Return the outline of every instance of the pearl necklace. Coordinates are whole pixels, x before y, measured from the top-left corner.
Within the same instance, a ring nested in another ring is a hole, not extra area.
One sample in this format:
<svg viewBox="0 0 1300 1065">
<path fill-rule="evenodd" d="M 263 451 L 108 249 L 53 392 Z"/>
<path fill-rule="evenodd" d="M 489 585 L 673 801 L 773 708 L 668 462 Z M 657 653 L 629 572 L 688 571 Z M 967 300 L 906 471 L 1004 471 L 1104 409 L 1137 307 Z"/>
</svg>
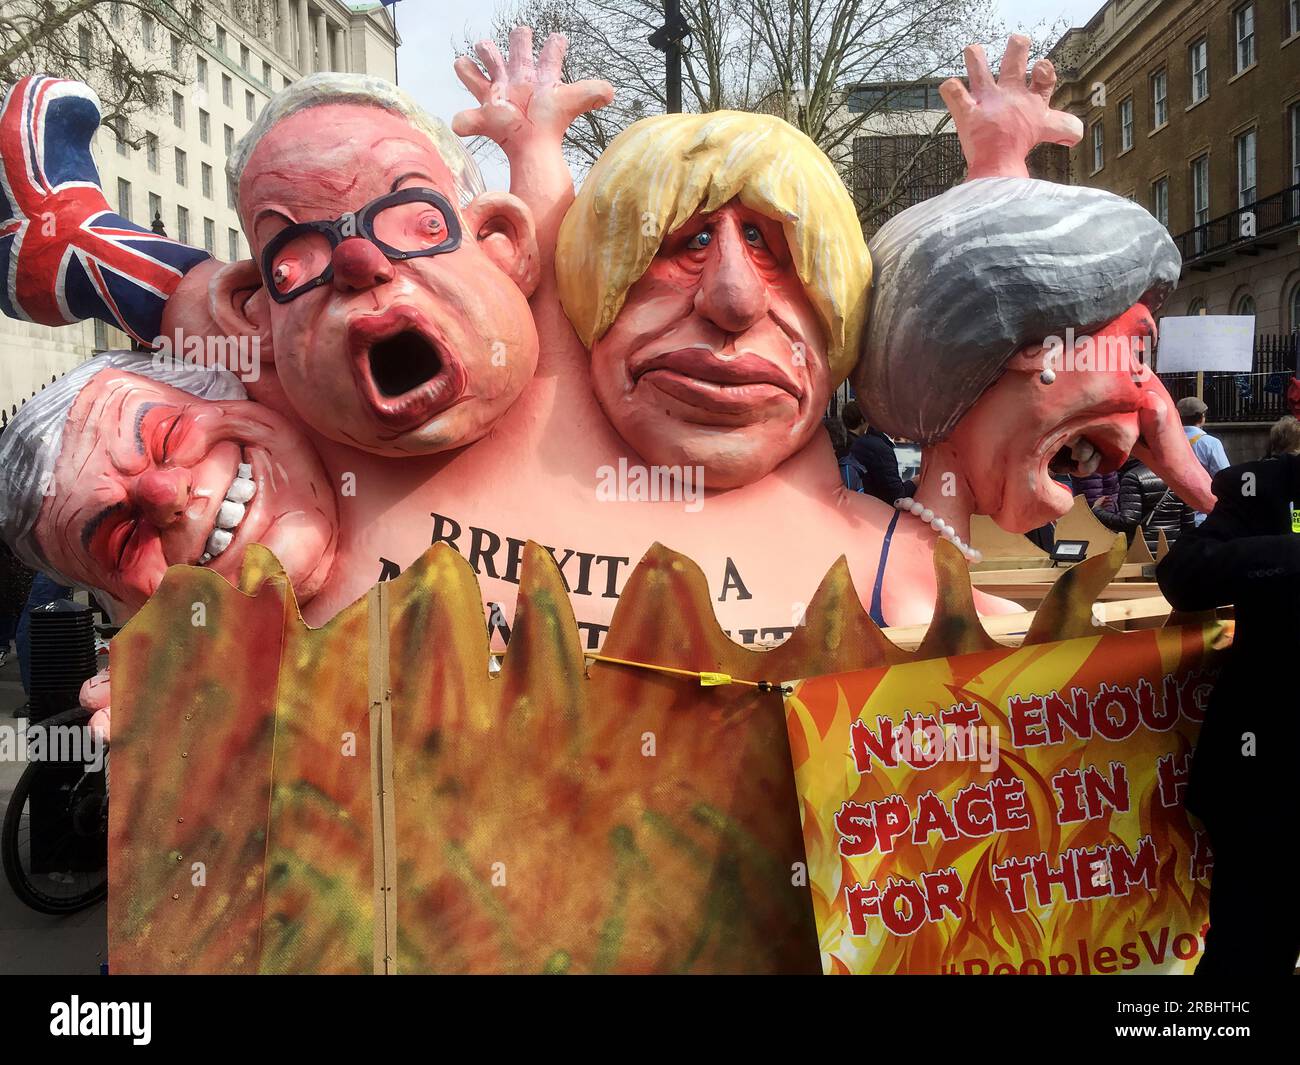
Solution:
<svg viewBox="0 0 1300 1065">
<path fill-rule="evenodd" d="M 909 513 L 928 525 L 943 538 L 954 544 L 969 562 L 978 562 L 982 560 L 982 553 L 966 544 L 957 536 L 954 527 L 920 502 L 910 497 L 903 497 L 895 500 L 894 505 L 900 512 Z"/>
</svg>

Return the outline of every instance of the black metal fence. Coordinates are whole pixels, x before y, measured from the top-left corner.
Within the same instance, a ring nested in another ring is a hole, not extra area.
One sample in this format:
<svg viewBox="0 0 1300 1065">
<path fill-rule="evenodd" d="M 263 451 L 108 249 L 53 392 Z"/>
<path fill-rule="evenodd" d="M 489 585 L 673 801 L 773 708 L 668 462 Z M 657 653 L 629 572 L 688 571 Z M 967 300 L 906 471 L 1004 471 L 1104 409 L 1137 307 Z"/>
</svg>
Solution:
<svg viewBox="0 0 1300 1065">
<path fill-rule="evenodd" d="M 1269 423 L 1288 413 L 1286 398 L 1288 384 L 1296 372 L 1300 334 L 1262 335 L 1256 337 L 1251 373 L 1204 372 L 1202 398 L 1208 407 L 1207 422 L 1226 422 Z M 1175 400 L 1196 394 L 1197 373 L 1160 373 L 1160 377 Z"/>
</svg>

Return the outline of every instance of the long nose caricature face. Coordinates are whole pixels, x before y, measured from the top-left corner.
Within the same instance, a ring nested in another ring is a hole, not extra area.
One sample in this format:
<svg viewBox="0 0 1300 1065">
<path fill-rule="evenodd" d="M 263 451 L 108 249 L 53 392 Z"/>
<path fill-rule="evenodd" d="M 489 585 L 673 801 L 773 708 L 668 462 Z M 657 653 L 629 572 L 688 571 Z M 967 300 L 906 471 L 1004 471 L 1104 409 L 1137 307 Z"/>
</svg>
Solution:
<svg viewBox="0 0 1300 1065">
<path fill-rule="evenodd" d="M 798 276 L 780 224 L 733 201 L 712 213 L 698 213 L 669 236 L 645 273 L 629 291 L 618 317 L 592 348 L 592 379 L 597 398 L 616 429 L 647 461 L 660 465 L 702 465 L 707 486 L 723 489 L 749 483 L 768 473 L 811 439 L 828 401 L 830 387 L 824 330 Z"/>
</svg>

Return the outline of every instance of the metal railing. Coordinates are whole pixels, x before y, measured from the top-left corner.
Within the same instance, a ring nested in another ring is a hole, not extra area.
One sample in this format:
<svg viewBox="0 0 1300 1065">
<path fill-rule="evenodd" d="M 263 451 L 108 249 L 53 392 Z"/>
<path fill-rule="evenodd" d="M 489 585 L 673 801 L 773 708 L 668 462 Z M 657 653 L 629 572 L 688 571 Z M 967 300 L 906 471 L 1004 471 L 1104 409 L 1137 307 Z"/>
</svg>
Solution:
<svg viewBox="0 0 1300 1065">
<path fill-rule="evenodd" d="M 1300 224 L 1300 182 L 1178 235 L 1174 239 L 1185 265 L 1203 257 L 1270 233 Z"/>
<path fill-rule="evenodd" d="M 1251 373 L 1205 372 L 1202 376 L 1202 398 L 1208 407 L 1207 422 L 1271 423 L 1289 412 L 1286 400 L 1287 388 L 1296 371 L 1300 333 L 1278 335 L 1261 335 L 1256 337 Z M 1196 394 L 1198 373 L 1160 373 L 1160 378 L 1175 400 Z"/>
</svg>

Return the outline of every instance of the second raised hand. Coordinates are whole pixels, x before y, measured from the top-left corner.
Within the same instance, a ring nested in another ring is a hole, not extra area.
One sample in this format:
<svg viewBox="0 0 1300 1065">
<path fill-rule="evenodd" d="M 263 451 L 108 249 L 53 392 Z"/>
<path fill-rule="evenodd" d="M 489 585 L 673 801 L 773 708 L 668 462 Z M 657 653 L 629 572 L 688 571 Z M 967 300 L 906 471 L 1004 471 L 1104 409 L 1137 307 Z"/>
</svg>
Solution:
<svg viewBox="0 0 1300 1065">
<path fill-rule="evenodd" d="M 454 64 L 458 76 L 481 106 L 458 113 L 452 122 L 453 130 L 460 136 L 486 136 L 509 154 L 538 142 L 557 147 L 570 123 L 580 115 L 608 104 L 613 98 L 612 85 L 596 78 L 570 83 L 562 81 L 562 68 L 568 41 L 562 34 L 550 34 L 534 61 L 532 29 L 522 26 L 511 32 L 507 57 L 490 41 L 482 41 L 473 46 L 482 68 L 468 57 L 459 57 Z"/>
<path fill-rule="evenodd" d="M 1044 58 L 1035 63 L 1028 85 L 1024 75 L 1030 47 L 1029 38 L 1015 34 L 1009 38 L 996 82 L 981 46 L 973 45 L 964 51 L 970 89 L 953 77 L 940 85 L 940 92 L 953 117 L 967 164 L 967 179 L 1000 176 L 1027 176 L 1026 156 L 1039 143 L 1074 145 L 1083 137 L 1082 122 L 1069 113 L 1051 108 L 1050 101 L 1057 81 L 1053 64 Z"/>
</svg>

